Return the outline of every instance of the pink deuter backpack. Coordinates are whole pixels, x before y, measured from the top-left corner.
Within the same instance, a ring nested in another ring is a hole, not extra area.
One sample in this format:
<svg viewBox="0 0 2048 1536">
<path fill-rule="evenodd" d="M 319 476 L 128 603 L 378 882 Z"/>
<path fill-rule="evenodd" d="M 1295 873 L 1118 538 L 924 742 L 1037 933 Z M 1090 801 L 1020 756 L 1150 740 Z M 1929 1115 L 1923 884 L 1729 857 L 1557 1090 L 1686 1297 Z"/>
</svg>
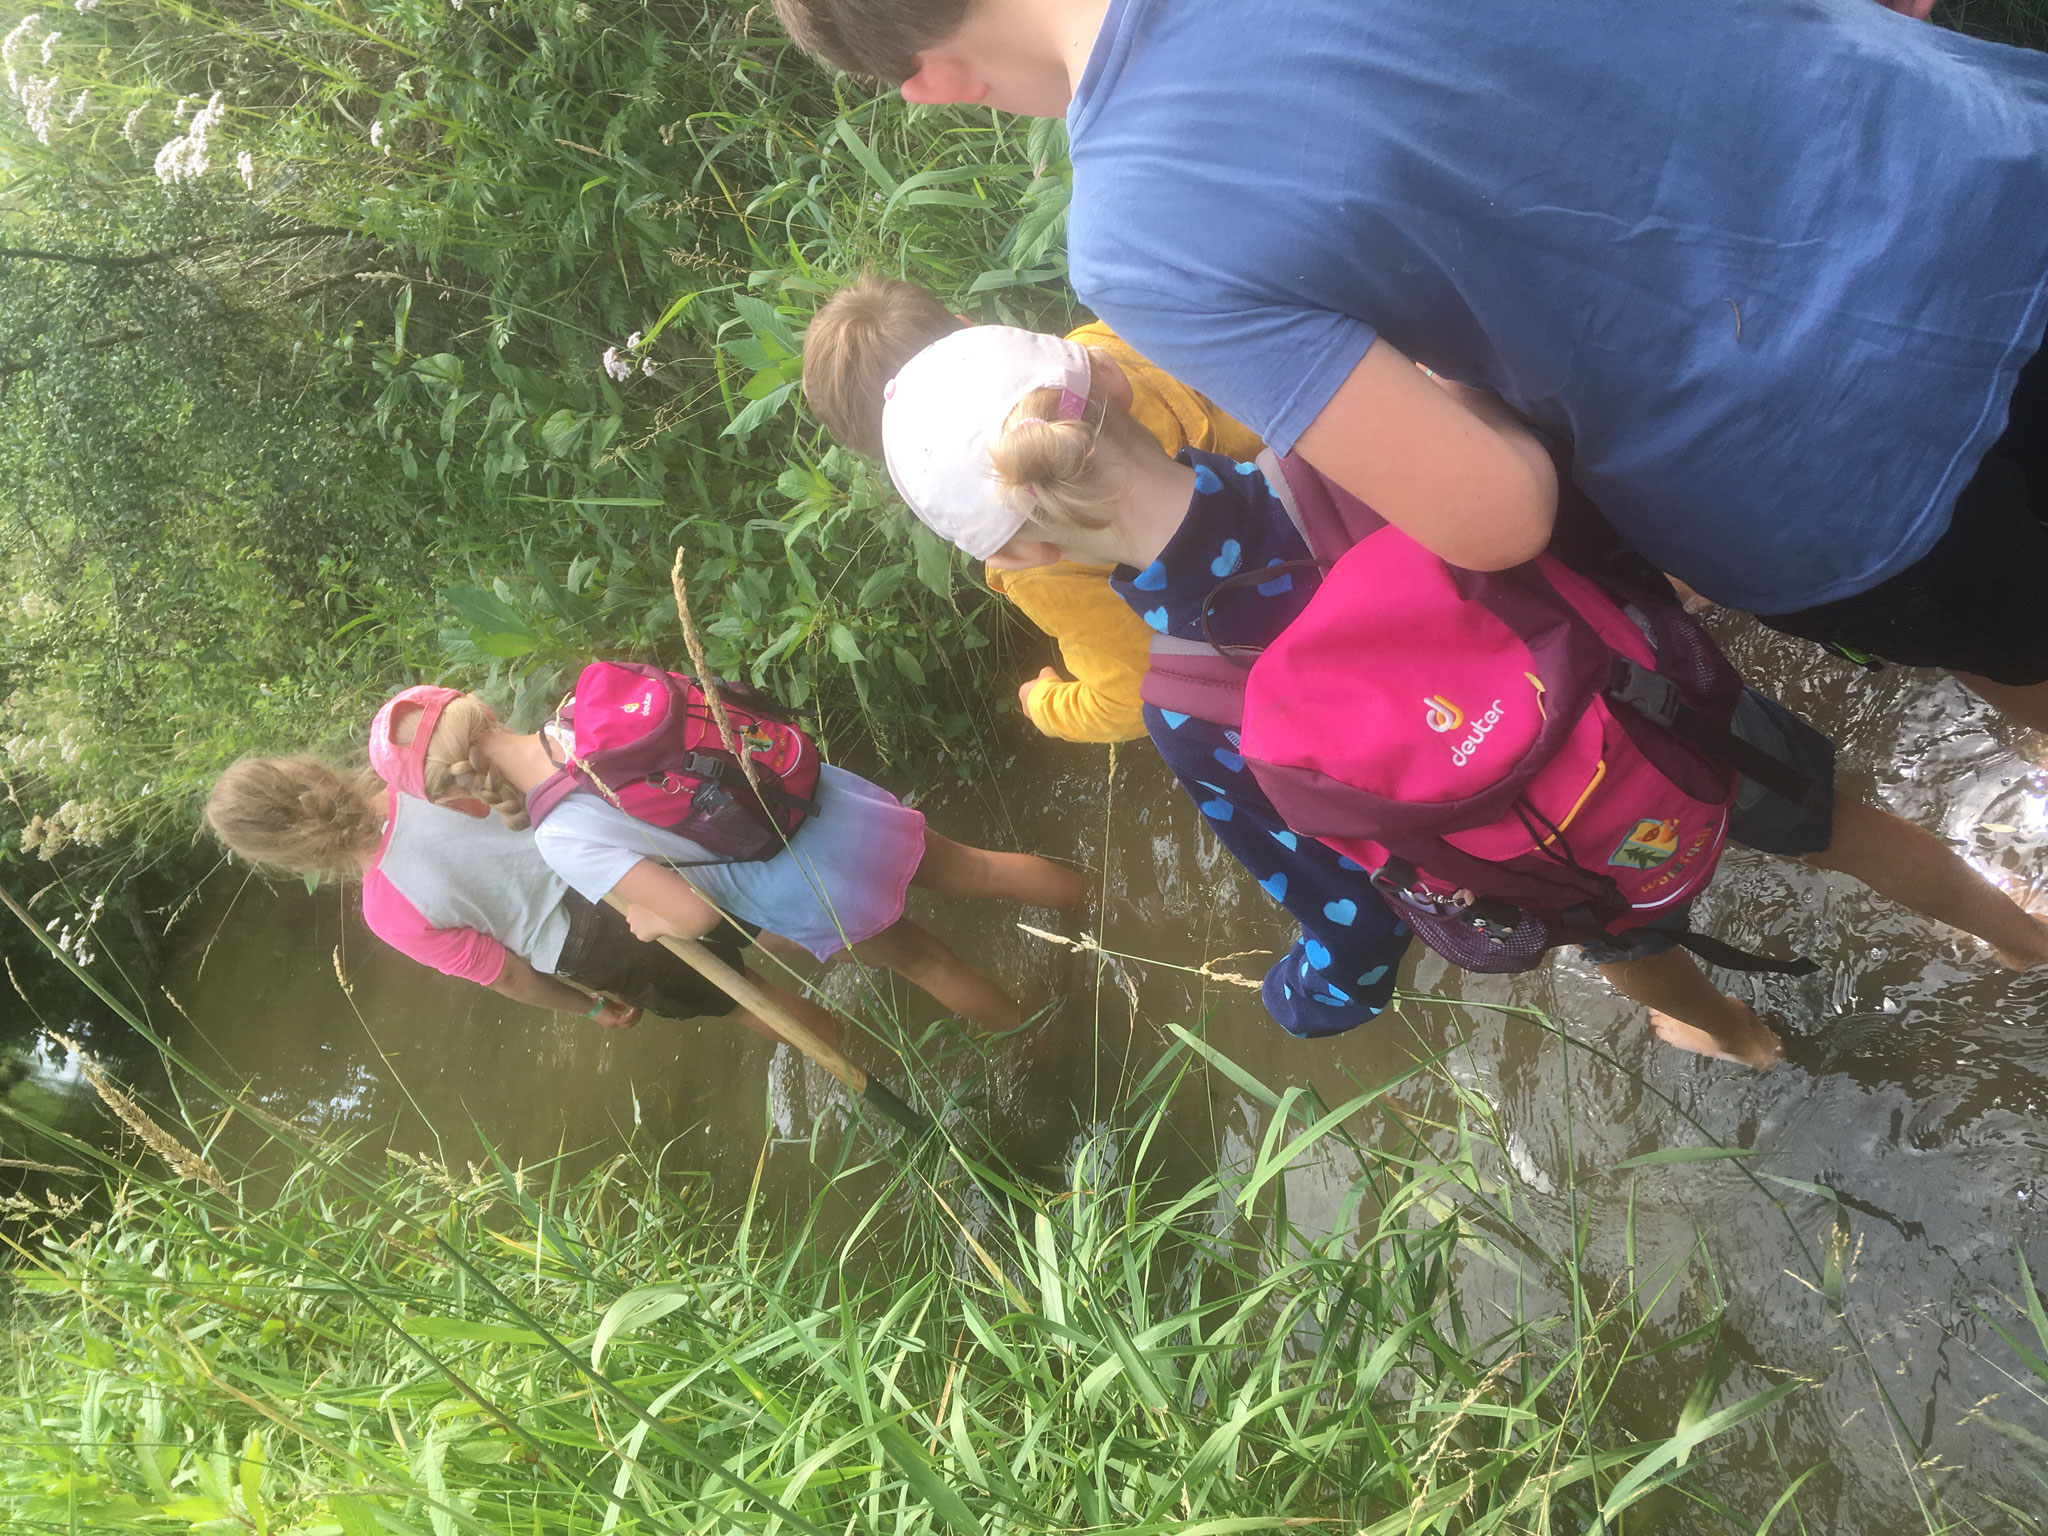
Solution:
<svg viewBox="0 0 2048 1536">
<path fill-rule="evenodd" d="M 758 796 L 735 756 L 726 750 L 702 689 L 693 679 L 651 666 L 598 661 L 586 666 L 554 717 L 558 725 L 573 728 L 574 756 L 528 793 L 530 822 L 539 825 L 566 796 L 580 788 L 598 794 L 642 821 L 674 831 L 729 863 L 772 859 L 808 816 L 817 814 L 815 796 L 821 758 L 814 740 L 755 690 L 732 684 L 719 685 L 720 696 L 736 737 L 753 765 L 760 792 Z M 544 732 L 552 757 L 556 743 Z"/>
<path fill-rule="evenodd" d="M 1258 462 L 1325 574 L 1309 605 L 1252 659 L 1168 636 L 1154 637 L 1144 700 L 1236 730 L 1237 749 L 1285 822 L 1361 865 L 1398 915 L 1433 949 L 1466 970 L 1526 971 L 1560 942 L 1598 942 L 1648 924 L 1697 895 L 1711 878 L 1725 843 L 1738 770 L 1795 799 L 1807 791 L 1798 774 L 1731 734 L 1729 722 L 1743 683 L 1706 633 L 1675 601 L 1614 590 L 1546 556 L 1503 572 L 1476 573 L 1447 565 L 1297 457 Z M 1734 968 L 1809 973 L 1814 963 L 1760 958 L 1697 934 L 1671 935 L 1705 958 Z M 1235 576 L 1218 588 L 1273 577 L 1269 567 Z"/>
</svg>

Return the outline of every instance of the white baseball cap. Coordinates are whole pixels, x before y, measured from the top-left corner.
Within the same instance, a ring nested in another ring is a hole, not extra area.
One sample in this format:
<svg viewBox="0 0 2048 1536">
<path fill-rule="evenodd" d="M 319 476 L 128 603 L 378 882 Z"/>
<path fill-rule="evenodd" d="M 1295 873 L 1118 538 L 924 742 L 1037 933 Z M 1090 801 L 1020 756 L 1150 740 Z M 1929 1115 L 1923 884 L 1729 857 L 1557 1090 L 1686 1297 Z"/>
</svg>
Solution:
<svg viewBox="0 0 2048 1536">
<path fill-rule="evenodd" d="M 1010 326 L 967 326 L 919 351 L 886 387 L 882 423 L 885 460 L 892 482 L 918 519 L 977 559 L 988 559 L 1014 538 L 1028 519 L 1005 504 L 991 464 L 990 449 L 1023 396 L 1048 385 L 1062 390 L 1058 415 L 1078 419 L 1087 409 L 1091 367 L 1086 347 L 1059 337 Z"/>
</svg>

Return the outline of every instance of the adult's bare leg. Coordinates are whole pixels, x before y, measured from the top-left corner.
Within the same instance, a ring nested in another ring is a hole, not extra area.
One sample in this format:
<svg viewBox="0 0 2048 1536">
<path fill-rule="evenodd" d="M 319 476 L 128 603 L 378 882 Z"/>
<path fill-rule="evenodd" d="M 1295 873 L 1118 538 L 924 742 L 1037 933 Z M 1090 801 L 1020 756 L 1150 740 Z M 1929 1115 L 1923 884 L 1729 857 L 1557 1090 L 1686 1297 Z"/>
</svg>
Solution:
<svg viewBox="0 0 2048 1536">
<path fill-rule="evenodd" d="M 2001 684 L 1973 674 L 1957 671 L 1953 675 L 1967 688 L 2010 718 L 2037 731 L 2048 733 L 2048 682 L 2026 686 Z"/>
<path fill-rule="evenodd" d="M 1809 864 L 1850 874 L 1880 894 L 1920 914 L 1984 939 L 2000 963 L 2019 971 L 2048 963 L 2048 918 L 2030 915 L 1932 832 L 1866 803 L 1838 795 L 1835 802 L 1833 839 L 1828 850 L 1805 856 Z"/>
</svg>

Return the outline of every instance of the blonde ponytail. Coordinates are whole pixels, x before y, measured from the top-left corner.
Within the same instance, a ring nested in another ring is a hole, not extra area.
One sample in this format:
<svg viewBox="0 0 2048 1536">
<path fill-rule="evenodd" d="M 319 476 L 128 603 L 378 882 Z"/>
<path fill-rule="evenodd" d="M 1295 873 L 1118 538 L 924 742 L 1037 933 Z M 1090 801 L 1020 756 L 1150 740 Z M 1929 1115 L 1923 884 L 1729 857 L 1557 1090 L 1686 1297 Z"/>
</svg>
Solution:
<svg viewBox="0 0 2048 1536">
<path fill-rule="evenodd" d="M 451 701 L 443 710 L 428 743 L 424 761 L 424 785 L 429 799 L 442 804 L 466 798 L 480 799 L 496 811 L 505 825 L 514 830 L 526 830 L 530 824 L 523 794 L 502 782 L 473 756 L 476 744 L 484 734 L 501 726 L 484 700 L 471 693 Z M 394 738 L 400 746 L 410 745 L 418 717 L 416 713 L 396 726 Z"/>
<path fill-rule="evenodd" d="M 1133 455 L 1158 452 L 1157 442 L 1121 408 L 1106 400 L 1107 391 L 1097 388 L 1081 418 L 1061 417 L 1062 390 L 1050 385 L 1022 397 L 1001 434 L 990 446 L 989 459 L 1007 506 L 1050 532 L 1064 528 L 1098 532 L 1110 526 L 1127 502 L 1130 484 L 1129 469 Z"/>
<path fill-rule="evenodd" d="M 383 832 L 382 781 L 366 768 L 343 772 L 317 758 L 304 756 L 274 759 L 246 759 L 230 767 L 217 780 L 203 812 L 214 834 L 235 854 L 257 865 L 295 875 L 353 874 L 363 858 L 375 852 Z"/>
</svg>

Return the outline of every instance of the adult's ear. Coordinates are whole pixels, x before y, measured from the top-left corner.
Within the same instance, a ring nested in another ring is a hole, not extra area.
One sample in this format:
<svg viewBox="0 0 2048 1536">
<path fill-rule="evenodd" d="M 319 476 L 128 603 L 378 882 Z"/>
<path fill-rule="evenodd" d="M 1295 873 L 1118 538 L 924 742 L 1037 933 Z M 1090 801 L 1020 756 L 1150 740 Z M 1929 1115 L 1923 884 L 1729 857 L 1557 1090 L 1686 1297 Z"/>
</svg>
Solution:
<svg viewBox="0 0 2048 1536">
<path fill-rule="evenodd" d="M 940 48 L 931 48 L 914 55 L 917 71 L 899 86 L 902 99 L 912 104 L 978 104 L 988 96 L 990 86 L 967 61 Z"/>
</svg>

